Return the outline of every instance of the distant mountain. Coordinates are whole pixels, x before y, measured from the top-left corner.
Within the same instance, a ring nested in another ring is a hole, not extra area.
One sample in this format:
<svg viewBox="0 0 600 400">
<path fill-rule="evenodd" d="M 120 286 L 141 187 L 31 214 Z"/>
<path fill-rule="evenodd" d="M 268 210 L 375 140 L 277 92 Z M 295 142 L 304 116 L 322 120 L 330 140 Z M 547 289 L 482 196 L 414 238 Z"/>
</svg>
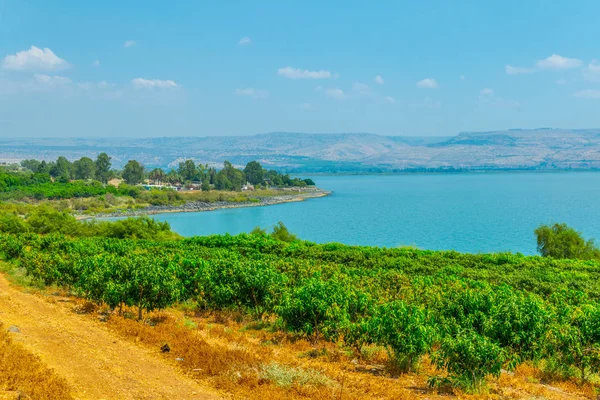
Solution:
<svg viewBox="0 0 600 400">
<path fill-rule="evenodd" d="M 439 170 L 454 169 L 484 170 L 507 169 L 600 169 L 600 129 L 578 130 L 552 129 L 536 129 L 481 132 L 465 132 L 453 137 L 425 137 L 385 136 L 367 133 L 311 134 L 282 132 L 245 136 L 203 137 L 174 137 L 131 139 L 124 138 L 90 139 L 0 139 L 0 161 L 13 162 L 28 158 L 54 160 L 61 154 L 72 160 L 83 156 L 95 157 L 99 152 L 105 152 L 113 157 L 113 164 L 118 167 L 123 165 L 130 159 L 137 159 L 149 167 L 174 167 L 182 160 L 190 158 L 203 163 L 220 164 L 226 159 L 239 166 L 256 159 L 267 167 L 294 172 L 386 172 L 431 169 Z"/>
</svg>

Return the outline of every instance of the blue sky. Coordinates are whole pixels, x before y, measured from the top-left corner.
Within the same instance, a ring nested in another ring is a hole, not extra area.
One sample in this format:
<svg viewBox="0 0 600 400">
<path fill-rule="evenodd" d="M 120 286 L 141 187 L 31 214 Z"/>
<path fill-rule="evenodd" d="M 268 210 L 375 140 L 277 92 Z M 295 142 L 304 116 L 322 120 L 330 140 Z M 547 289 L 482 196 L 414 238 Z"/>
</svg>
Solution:
<svg viewBox="0 0 600 400">
<path fill-rule="evenodd" d="M 418 2 L 314 1 L 40 1 L 0 0 L 0 137 L 122 137 L 240 135 L 279 131 L 306 132 L 369 132 L 390 135 L 452 135 L 462 131 L 545 127 L 600 128 L 600 60 L 597 19 L 600 12 L 599 1 L 422 1 Z"/>
</svg>

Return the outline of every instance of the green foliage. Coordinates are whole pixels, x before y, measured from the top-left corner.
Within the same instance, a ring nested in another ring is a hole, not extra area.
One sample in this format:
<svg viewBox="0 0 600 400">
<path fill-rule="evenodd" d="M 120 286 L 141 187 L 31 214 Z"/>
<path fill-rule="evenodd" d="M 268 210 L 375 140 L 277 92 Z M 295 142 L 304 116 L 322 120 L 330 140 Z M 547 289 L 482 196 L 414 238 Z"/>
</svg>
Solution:
<svg viewBox="0 0 600 400">
<path fill-rule="evenodd" d="M 8 212 L 0 212 L 0 232 L 16 234 L 28 232 L 29 228 L 23 218 L 16 214 Z"/>
<path fill-rule="evenodd" d="M 564 224 L 555 223 L 551 226 L 546 225 L 542 225 L 535 230 L 535 234 L 537 239 L 537 247 L 538 251 L 542 256 L 563 259 L 596 259 L 600 258 L 600 250 L 594 246 L 593 240 L 585 241 L 580 233 Z"/>
<path fill-rule="evenodd" d="M 376 309 L 372 319 L 368 323 L 368 331 L 376 342 L 390 348 L 395 363 L 402 371 L 409 372 L 413 371 L 421 356 L 429 352 L 434 341 L 436 333 L 431 319 L 423 309 L 398 300 L 381 305 Z"/>
<path fill-rule="evenodd" d="M 93 160 L 87 157 L 82 157 L 81 159 L 74 162 L 73 165 L 74 179 L 84 180 L 91 179 L 95 177 L 96 169 L 96 165 Z"/>
<path fill-rule="evenodd" d="M 122 174 L 123 178 L 127 184 L 132 185 L 136 185 L 142 182 L 144 178 L 144 167 L 140 163 L 135 160 L 129 160 L 125 166 Z"/>
<path fill-rule="evenodd" d="M 256 161 L 253 161 L 248 163 L 244 169 L 245 177 L 246 175 L 246 180 L 250 183 L 254 185 L 263 184 L 264 182 L 264 172 L 265 172 L 260 163 Z"/>
<path fill-rule="evenodd" d="M 97 180 L 105 184 L 106 184 L 111 177 L 112 174 L 111 169 L 111 161 L 110 163 L 111 158 L 105 153 L 100 153 L 97 157 L 95 164 L 95 176 Z"/>
<path fill-rule="evenodd" d="M 195 163 L 191 160 L 187 160 L 184 162 L 180 162 L 179 165 L 178 172 L 181 177 L 184 181 L 191 181 L 195 179 L 197 174 L 196 167 Z"/>
<path fill-rule="evenodd" d="M 549 352 L 559 368 L 559 372 L 566 376 L 571 375 L 570 371 L 573 367 L 578 371 L 577 375 L 583 384 L 590 373 L 600 373 L 600 309 L 597 304 L 585 304 L 578 307 L 564 307 L 560 312 L 560 318 L 550 329 L 548 342 Z"/>
<path fill-rule="evenodd" d="M 297 236 L 289 232 L 287 228 L 283 223 L 284 222 L 279 221 L 273 228 L 273 232 L 269 235 L 275 239 L 284 242 L 293 242 L 293 241 L 297 240 Z"/>
<path fill-rule="evenodd" d="M 485 383 L 485 379 L 488 375 L 499 376 L 506 356 L 505 351 L 498 345 L 487 338 L 472 331 L 466 331 L 452 337 L 448 336 L 441 341 L 439 350 L 433 353 L 433 361 L 437 368 L 447 370 L 449 379 L 453 386 L 459 387 L 468 392 L 481 392 Z"/>
<path fill-rule="evenodd" d="M 0 235 L 0 253 L 8 262 L 25 269 L 34 282 L 67 286 L 88 299 L 114 307 L 125 305 L 138 307 L 142 312 L 183 302 L 208 310 L 232 309 L 257 319 L 277 321 L 276 326 L 314 340 L 320 338 L 354 349 L 359 357 L 364 344 L 388 349 L 393 362 L 406 372 L 413 371 L 422 355 L 429 355 L 441 373 L 432 379 L 431 384 L 448 384 L 473 392 L 485 390 L 487 378 L 524 362 L 553 366 L 555 371 L 585 381 L 600 370 L 600 260 L 569 260 L 514 254 L 463 254 L 451 251 L 428 251 L 409 248 L 386 248 L 347 246 L 335 243 L 321 245 L 300 240 L 282 241 L 261 230 L 249 234 L 200 237 L 170 240 L 168 226 L 146 219 L 79 223 L 56 211 L 30 210 L 30 216 L 23 220 L 28 232 Z M 5 205 L 5 212 L 13 225 L 15 209 Z M 33 215 L 38 222 L 28 225 Z"/>
</svg>

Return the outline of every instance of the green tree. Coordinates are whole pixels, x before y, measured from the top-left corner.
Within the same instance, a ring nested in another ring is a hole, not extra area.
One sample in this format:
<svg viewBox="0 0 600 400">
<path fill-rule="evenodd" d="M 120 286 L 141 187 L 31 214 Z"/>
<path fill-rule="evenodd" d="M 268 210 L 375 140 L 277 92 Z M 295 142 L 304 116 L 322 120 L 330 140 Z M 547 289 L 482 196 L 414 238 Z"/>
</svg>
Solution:
<svg viewBox="0 0 600 400">
<path fill-rule="evenodd" d="M 20 164 L 23 168 L 30 170 L 32 172 L 38 172 L 38 171 L 40 167 L 40 161 L 33 159 L 28 159 L 26 160 L 22 160 Z"/>
<path fill-rule="evenodd" d="M 273 228 L 271 235 L 274 239 L 285 242 L 293 242 L 293 241 L 297 240 L 297 236 L 289 232 L 288 228 L 282 223 L 284 222 L 279 221 Z"/>
<path fill-rule="evenodd" d="M 74 171 L 74 175 L 75 179 L 79 179 L 83 180 L 87 179 L 91 179 L 95 176 L 96 166 L 93 160 L 87 157 L 83 157 L 73 163 Z"/>
<path fill-rule="evenodd" d="M 126 183 L 132 185 L 136 185 L 142 182 L 144 178 L 144 167 L 138 161 L 134 160 L 129 160 L 125 166 L 122 175 Z"/>
<path fill-rule="evenodd" d="M 205 176 L 202 180 L 201 190 L 206 192 L 209 191 L 210 191 L 210 182 L 208 176 Z"/>
<path fill-rule="evenodd" d="M 62 178 L 68 180 L 72 175 L 73 170 L 73 166 L 71 162 L 63 156 L 59 156 L 58 158 L 50 170 L 51 176 L 58 178 Z"/>
<path fill-rule="evenodd" d="M 103 152 L 98 155 L 95 162 L 96 172 L 96 179 L 103 183 L 107 183 L 111 176 L 111 158 L 107 154 Z"/>
<path fill-rule="evenodd" d="M 162 169 L 158 168 L 154 168 L 149 174 L 149 179 L 152 180 L 154 184 L 160 184 L 166 180 L 167 176 L 165 172 Z"/>
<path fill-rule="evenodd" d="M 570 375 L 568 370 L 573 367 L 577 369 L 581 384 L 585 382 L 590 374 L 600 372 L 600 308 L 594 305 L 583 305 L 579 307 L 562 307 L 562 321 L 551 328 L 549 334 L 550 350 L 548 356 L 558 362 L 558 366 L 566 376 Z"/>
<path fill-rule="evenodd" d="M 197 171 L 196 170 L 196 166 L 194 162 L 189 159 L 184 162 L 180 162 L 179 165 L 178 172 L 182 179 L 187 182 L 188 181 L 193 181 L 196 176 Z"/>
<path fill-rule="evenodd" d="M 169 184 L 173 185 L 179 183 L 181 183 L 181 178 L 176 170 L 172 169 L 167 173 L 166 180 Z"/>
<path fill-rule="evenodd" d="M 542 256 L 563 259 L 589 259 L 600 258 L 600 250 L 595 247 L 593 240 L 585 241 L 580 232 L 577 231 L 563 223 L 556 223 L 550 226 L 548 225 L 542 225 L 535 230 L 535 234 L 537 239 L 537 250 Z"/>
<path fill-rule="evenodd" d="M 247 181 L 254 185 L 263 184 L 264 182 L 264 170 L 259 162 L 255 161 L 250 161 L 246 166 L 244 170 L 245 176 Z"/>
<path fill-rule="evenodd" d="M 488 375 L 499 376 L 507 353 L 499 346 L 487 338 L 472 331 L 466 331 L 453 336 L 446 336 L 440 344 L 440 349 L 433 354 L 433 363 L 439 369 L 447 369 L 452 386 L 459 387 L 468 392 L 480 392 Z M 430 379 L 430 385 L 436 385 L 436 378 Z"/>
<path fill-rule="evenodd" d="M 431 321 L 424 310 L 398 300 L 379 306 L 369 324 L 369 331 L 376 341 L 391 350 L 392 356 L 398 366 L 402 371 L 410 373 L 418 363 L 421 357 L 430 350 L 436 334 Z"/>
</svg>

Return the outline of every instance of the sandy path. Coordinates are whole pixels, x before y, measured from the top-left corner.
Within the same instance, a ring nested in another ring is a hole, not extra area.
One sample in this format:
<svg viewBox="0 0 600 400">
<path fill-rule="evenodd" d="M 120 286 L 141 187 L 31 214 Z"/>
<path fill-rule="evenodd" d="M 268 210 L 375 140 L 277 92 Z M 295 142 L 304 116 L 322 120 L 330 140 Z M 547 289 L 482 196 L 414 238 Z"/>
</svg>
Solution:
<svg viewBox="0 0 600 400">
<path fill-rule="evenodd" d="M 215 399 L 221 398 L 216 391 L 200 385 L 191 379 L 181 374 L 158 354 L 123 340 L 109 331 L 99 323 L 73 313 L 70 308 L 60 304 L 52 304 L 38 295 L 28 294 L 10 286 L 5 277 L 0 273 L 0 321 L 5 324 L 5 328 L 16 325 L 21 332 L 13 334 L 14 340 L 23 344 L 27 349 L 41 358 L 43 362 L 67 380 L 72 388 L 74 397 L 80 399 Z"/>
</svg>

